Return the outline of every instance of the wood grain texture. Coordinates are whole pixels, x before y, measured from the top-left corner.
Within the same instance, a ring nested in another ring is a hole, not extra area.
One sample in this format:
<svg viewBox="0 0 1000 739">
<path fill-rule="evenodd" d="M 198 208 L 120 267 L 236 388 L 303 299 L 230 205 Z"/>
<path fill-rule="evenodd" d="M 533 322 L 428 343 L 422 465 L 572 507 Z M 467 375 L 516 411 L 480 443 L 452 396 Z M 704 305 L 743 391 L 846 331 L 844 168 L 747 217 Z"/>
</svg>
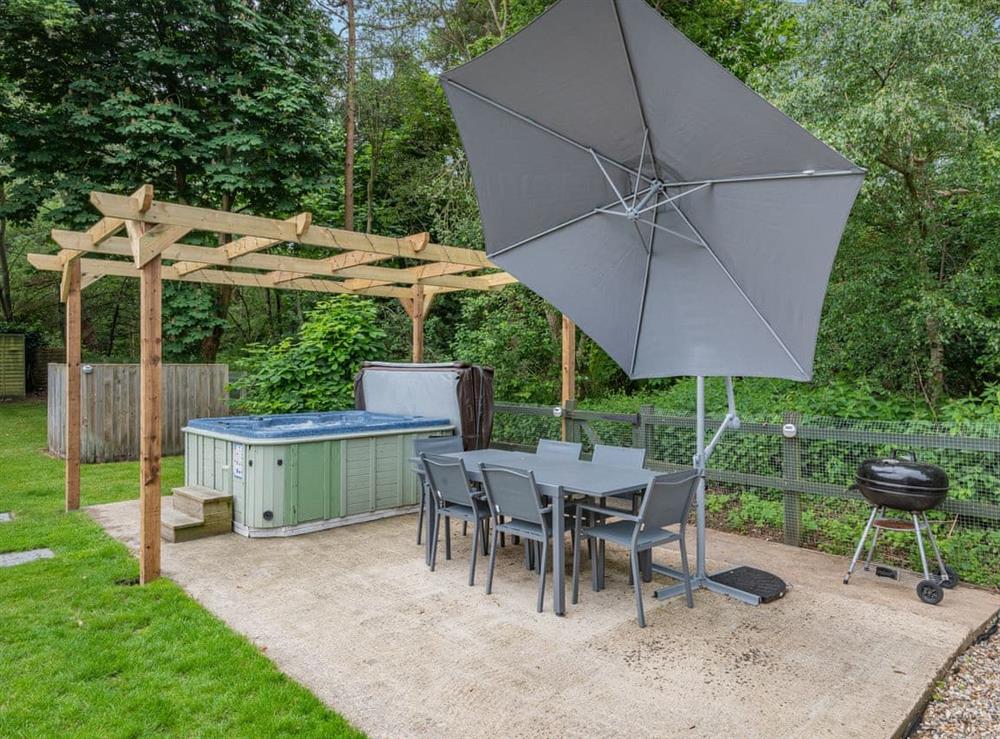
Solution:
<svg viewBox="0 0 1000 739">
<path fill-rule="evenodd" d="M 162 366 L 162 261 L 160 256 L 155 256 L 140 269 L 140 582 L 144 584 L 157 579 L 160 573 L 161 512 L 161 460 Z"/>
<path fill-rule="evenodd" d="M 79 259 L 66 264 L 67 289 L 65 307 L 66 378 L 65 383 L 66 412 L 65 417 L 66 459 L 65 466 L 65 507 L 67 511 L 78 510 L 80 503 L 81 402 L 81 263 Z"/>
</svg>

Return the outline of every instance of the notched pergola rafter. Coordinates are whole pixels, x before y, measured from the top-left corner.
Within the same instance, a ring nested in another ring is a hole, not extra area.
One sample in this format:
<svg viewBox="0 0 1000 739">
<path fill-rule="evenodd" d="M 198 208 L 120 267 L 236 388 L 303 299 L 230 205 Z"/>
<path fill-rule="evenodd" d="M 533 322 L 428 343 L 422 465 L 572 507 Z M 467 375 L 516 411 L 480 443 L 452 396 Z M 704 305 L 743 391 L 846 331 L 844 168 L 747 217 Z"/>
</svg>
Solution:
<svg viewBox="0 0 1000 739">
<path fill-rule="evenodd" d="M 431 243 L 427 232 L 399 238 L 364 234 L 312 224 L 311 213 L 301 213 L 289 219 L 273 219 L 153 200 L 152 186 L 145 186 L 128 196 L 92 192 L 91 201 L 105 216 L 86 232 L 53 230 L 52 237 L 60 246 L 59 268 L 87 253 L 130 257 L 136 270 L 158 256 L 173 263 L 164 267 L 162 279 L 408 298 L 412 284 L 422 284 L 431 293 L 459 290 L 492 290 L 517 281 L 506 273 L 462 274 L 495 268 L 483 252 Z M 265 252 L 277 244 L 299 244 L 339 250 L 331 257 L 311 258 Z M 226 235 L 230 240 L 217 247 L 198 246 L 179 241 L 194 230 Z M 112 260 L 89 260 L 85 272 L 93 281 L 102 275 L 129 276 L 124 268 L 106 264 Z M 419 266 L 397 269 L 374 264 L 396 256 L 427 262 Z M 49 259 L 36 260 L 39 269 L 50 270 L 55 266 Z M 225 278 L 231 268 L 263 271 L 234 273 L 240 276 Z M 62 295 L 65 300 L 67 280 L 64 276 Z M 219 274 L 198 276 L 210 270 Z M 124 228 L 126 235 L 114 235 Z"/>
</svg>

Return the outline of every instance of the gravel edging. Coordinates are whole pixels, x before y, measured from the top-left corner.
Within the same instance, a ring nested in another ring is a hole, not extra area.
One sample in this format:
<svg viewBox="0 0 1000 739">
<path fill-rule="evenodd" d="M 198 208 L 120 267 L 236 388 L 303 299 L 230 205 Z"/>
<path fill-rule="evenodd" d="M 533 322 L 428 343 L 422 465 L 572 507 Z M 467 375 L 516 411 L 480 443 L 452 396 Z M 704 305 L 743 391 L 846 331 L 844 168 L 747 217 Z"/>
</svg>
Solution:
<svg viewBox="0 0 1000 739">
<path fill-rule="evenodd" d="M 928 704 L 917 726 L 908 736 L 914 739 L 1000 738 L 1000 636 L 997 632 L 997 618 L 995 615 L 992 625 L 961 655 L 957 658 L 946 676 L 936 687 L 932 699 Z"/>
</svg>

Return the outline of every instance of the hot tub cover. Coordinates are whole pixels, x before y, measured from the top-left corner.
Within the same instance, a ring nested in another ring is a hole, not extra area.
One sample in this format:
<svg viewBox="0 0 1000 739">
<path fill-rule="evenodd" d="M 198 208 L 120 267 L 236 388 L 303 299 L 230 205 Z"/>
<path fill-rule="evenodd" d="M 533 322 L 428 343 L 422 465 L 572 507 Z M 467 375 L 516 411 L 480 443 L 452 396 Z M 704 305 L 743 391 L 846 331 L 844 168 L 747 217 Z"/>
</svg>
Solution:
<svg viewBox="0 0 1000 739">
<path fill-rule="evenodd" d="M 423 428 L 451 427 L 451 421 L 447 418 L 434 418 L 412 415 L 398 415 L 357 410 L 318 412 L 192 419 L 187 425 L 185 430 L 195 430 L 232 437 L 254 440 L 290 439 L 310 437 L 324 437 Z"/>
</svg>

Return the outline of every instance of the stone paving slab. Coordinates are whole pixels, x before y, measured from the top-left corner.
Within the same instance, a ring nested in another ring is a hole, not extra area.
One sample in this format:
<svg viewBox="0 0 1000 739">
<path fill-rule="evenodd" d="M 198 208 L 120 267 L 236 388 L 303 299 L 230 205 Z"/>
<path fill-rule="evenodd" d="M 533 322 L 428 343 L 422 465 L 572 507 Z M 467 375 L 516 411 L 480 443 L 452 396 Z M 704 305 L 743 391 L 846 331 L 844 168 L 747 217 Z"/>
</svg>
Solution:
<svg viewBox="0 0 1000 739">
<path fill-rule="evenodd" d="M 42 559 L 49 559 L 55 556 L 54 552 L 47 548 L 0 554 L 0 567 L 10 567 Z"/>
<path fill-rule="evenodd" d="M 524 569 L 521 548 L 509 546 L 500 553 L 492 596 L 484 594 L 485 559 L 480 558 L 476 587 L 466 586 L 470 541 L 455 530 L 453 560 L 439 553 L 437 572 L 430 572 L 415 541 L 415 516 L 404 516 L 286 539 L 247 539 L 232 533 L 180 544 L 163 543 L 163 571 L 232 628 L 247 637 L 284 671 L 372 737 L 734 737 L 869 738 L 893 736 L 927 697 L 940 672 L 1000 608 L 998 595 L 960 585 L 937 607 L 919 603 L 912 588 L 871 577 L 842 584 L 846 558 L 710 530 L 708 556 L 711 570 L 742 563 L 775 572 L 792 586 L 785 598 L 756 609 L 707 591 L 696 591 L 694 610 L 681 599 L 654 601 L 651 591 L 670 581 L 661 577 L 645 587 L 648 629 L 637 627 L 623 552 L 609 550 L 607 589 L 592 593 L 586 565 L 580 603 L 560 616 L 534 610 L 536 578 Z M 136 501 L 89 508 L 108 532 L 137 550 L 139 514 Z M 677 567 L 677 550 L 665 546 L 656 560 Z"/>
</svg>

